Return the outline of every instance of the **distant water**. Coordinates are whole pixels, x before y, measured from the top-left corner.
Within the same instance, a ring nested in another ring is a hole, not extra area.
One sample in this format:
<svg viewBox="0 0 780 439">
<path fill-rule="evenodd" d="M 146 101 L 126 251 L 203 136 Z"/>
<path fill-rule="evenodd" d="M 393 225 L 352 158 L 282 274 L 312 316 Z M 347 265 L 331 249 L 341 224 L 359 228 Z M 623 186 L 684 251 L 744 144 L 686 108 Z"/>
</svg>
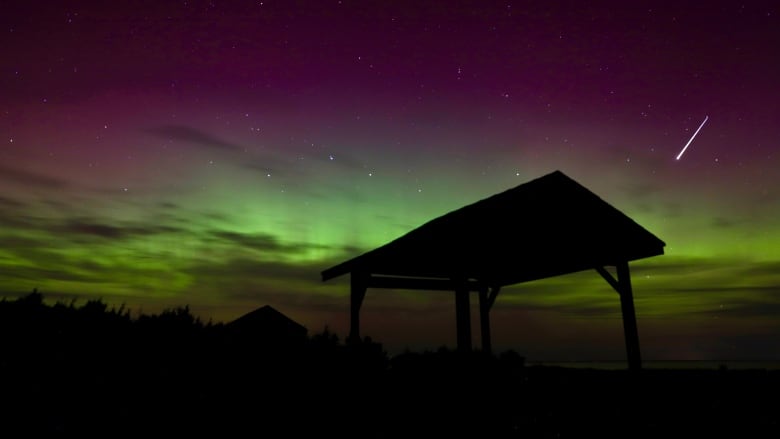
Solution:
<svg viewBox="0 0 780 439">
<path fill-rule="evenodd" d="M 642 367 L 646 369 L 694 369 L 717 370 L 724 368 L 731 370 L 780 370 L 780 361 L 700 361 L 643 361 Z M 526 364 L 530 366 L 536 365 L 566 367 L 571 368 L 585 368 L 607 370 L 616 370 L 627 369 L 627 363 L 624 361 L 607 361 L 561 362 L 527 361 Z"/>
</svg>

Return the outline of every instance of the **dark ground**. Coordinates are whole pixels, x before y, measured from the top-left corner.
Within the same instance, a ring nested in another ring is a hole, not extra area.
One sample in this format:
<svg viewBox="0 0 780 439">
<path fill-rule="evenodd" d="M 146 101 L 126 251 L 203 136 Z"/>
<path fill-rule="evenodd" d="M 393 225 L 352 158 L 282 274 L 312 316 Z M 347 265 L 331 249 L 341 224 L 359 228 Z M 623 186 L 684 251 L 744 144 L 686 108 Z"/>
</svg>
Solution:
<svg viewBox="0 0 780 439">
<path fill-rule="evenodd" d="M 222 325 L 203 325 L 184 308 L 132 320 L 125 310 L 107 310 L 104 304 L 92 301 L 79 308 L 72 305 L 45 306 L 37 295 L 0 303 L 0 375 L 2 382 L 0 437 L 99 435 L 114 437 L 173 435 L 328 437 L 441 437 L 447 435 L 493 438 L 620 437 L 780 437 L 780 371 L 751 370 L 648 370 L 635 372 L 524 366 L 522 357 L 510 351 L 496 356 L 446 351 L 401 354 L 389 359 L 380 344 L 365 341 L 347 346 L 326 331 L 310 337 L 286 338 L 279 334 L 235 334 Z"/>
</svg>

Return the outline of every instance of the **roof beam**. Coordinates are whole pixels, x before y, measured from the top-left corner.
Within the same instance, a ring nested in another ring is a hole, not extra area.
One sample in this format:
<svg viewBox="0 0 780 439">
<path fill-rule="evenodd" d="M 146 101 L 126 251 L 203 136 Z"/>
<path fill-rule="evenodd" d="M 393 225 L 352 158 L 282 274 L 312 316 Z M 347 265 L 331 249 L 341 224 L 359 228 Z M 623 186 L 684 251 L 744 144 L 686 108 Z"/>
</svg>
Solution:
<svg viewBox="0 0 780 439">
<path fill-rule="evenodd" d="M 430 290 L 453 291 L 464 286 L 470 291 L 479 291 L 483 286 L 476 281 L 470 280 L 460 282 L 456 282 L 450 279 L 418 278 L 387 276 L 381 276 L 371 275 L 366 280 L 367 287 L 372 288 L 400 289 L 417 290 Z"/>
<path fill-rule="evenodd" d="M 598 266 L 594 268 L 613 288 L 620 296 L 621 293 L 621 288 L 617 280 L 603 267 Z"/>
</svg>

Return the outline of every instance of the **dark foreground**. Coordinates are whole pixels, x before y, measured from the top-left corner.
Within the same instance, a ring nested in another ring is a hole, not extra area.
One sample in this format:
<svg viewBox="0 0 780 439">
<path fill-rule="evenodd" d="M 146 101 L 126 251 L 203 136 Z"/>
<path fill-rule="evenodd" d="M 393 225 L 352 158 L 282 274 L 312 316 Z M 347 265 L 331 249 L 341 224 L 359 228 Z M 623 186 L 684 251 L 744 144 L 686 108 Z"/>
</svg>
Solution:
<svg viewBox="0 0 780 439">
<path fill-rule="evenodd" d="M 346 346 L 326 331 L 311 337 L 287 339 L 261 334 L 235 333 L 220 325 L 203 325 L 182 309 L 137 321 L 97 303 L 80 309 L 48 307 L 33 299 L 30 303 L 4 302 L 0 305 L 2 399 L 0 433 L 3 437 L 97 434 L 113 437 L 176 435 L 320 437 L 476 437 L 539 438 L 572 437 L 778 437 L 780 372 L 757 370 L 648 370 L 640 373 L 524 366 L 521 357 L 510 352 L 498 356 L 464 355 L 444 350 L 433 353 L 407 353 L 389 359 L 380 346 L 367 340 Z"/>
</svg>

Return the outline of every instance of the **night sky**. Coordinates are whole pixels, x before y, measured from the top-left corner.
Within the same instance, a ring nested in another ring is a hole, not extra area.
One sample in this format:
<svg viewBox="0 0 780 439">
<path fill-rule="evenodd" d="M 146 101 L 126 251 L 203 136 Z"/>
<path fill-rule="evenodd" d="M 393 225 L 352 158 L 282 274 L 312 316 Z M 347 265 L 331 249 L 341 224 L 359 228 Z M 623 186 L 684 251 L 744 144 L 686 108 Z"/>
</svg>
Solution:
<svg viewBox="0 0 780 439">
<path fill-rule="evenodd" d="M 780 9 L 772 2 L 546 2 L 308 1 L 266 1 L 4 2 L 0 18 L 0 293 L 12 299 L 38 288 L 50 301 L 99 299 L 145 313 L 186 305 L 205 321 L 228 321 L 268 303 L 317 333 L 326 326 L 343 336 L 348 330 L 348 277 L 322 284 L 320 271 L 384 243 L 439 215 L 559 169 L 666 241 L 665 255 L 631 263 L 642 355 L 647 360 L 780 360 L 780 84 Z M 619 297 L 597 273 L 591 271 L 505 288 L 492 311 L 494 349 L 513 349 L 533 360 L 619 360 L 625 357 Z M 455 345 L 454 295 L 448 293 L 369 290 L 364 303 L 362 331 L 392 351 Z M 707 115 L 709 119 L 679 161 L 675 158 Z"/>
</svg>

